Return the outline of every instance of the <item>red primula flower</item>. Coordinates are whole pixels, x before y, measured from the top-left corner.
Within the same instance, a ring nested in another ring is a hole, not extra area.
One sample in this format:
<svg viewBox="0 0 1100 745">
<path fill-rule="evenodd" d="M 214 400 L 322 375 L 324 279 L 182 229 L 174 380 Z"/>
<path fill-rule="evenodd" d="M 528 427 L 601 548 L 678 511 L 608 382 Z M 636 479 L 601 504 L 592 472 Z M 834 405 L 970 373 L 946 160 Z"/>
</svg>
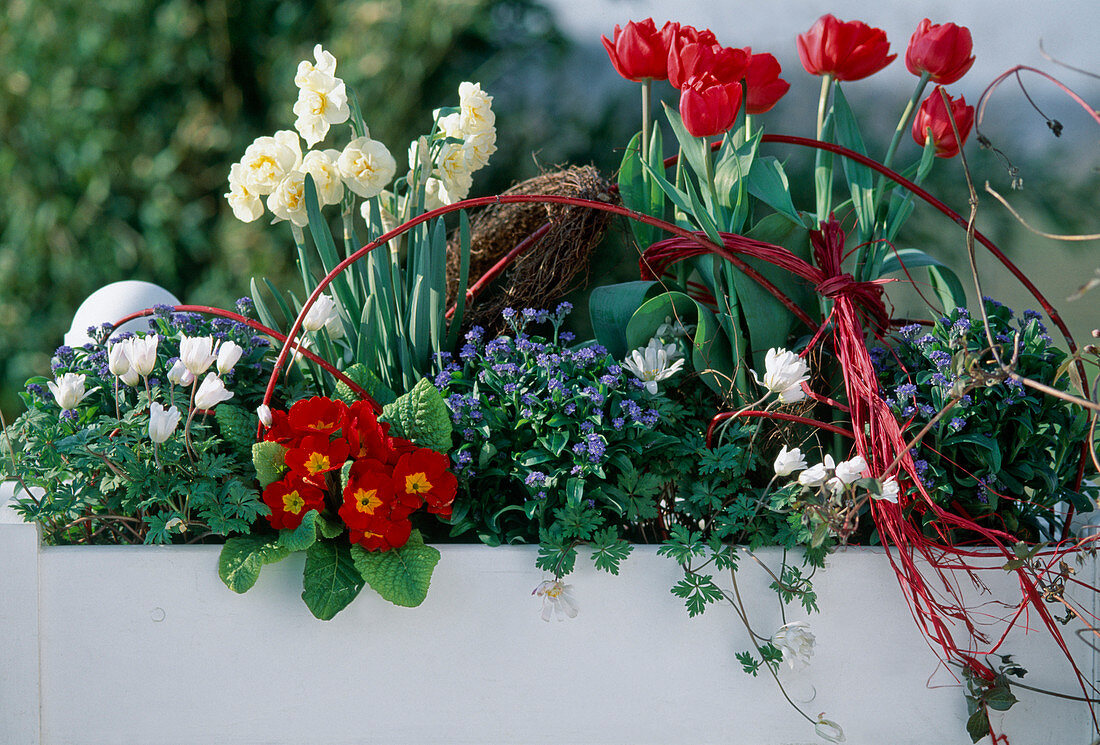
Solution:
<svg viewBox="0 0 1100 745">
<path fill-rule="evenodd" d="M 353 528 L 349 530 L 349 537 L 352 543 L 356 543 L 371 551 L 385 551 L 401 547 L 407 543 L 411 533 L 412 525 L 408 519 L 390 520 L 379 519 L 372 521 L 365 527 L 361 529 Z"/>
<path fill-rule="evenodd" d="M 679 105 L 679 112 L 685 127 L 694 137 L 710 137 L 728 131 L 734 123 L 741 103 L 742 95 L 740 83 L 723 83 L 710 74 L 705 74 L 688 81 L 682 90 Z"/>
<path fill-rule="evenodd" d="M 797 37 L 797 48 L 802 64 L 809 73 L 820 76 L 829 75 L 839 81 L 851 81 L 863 79 L 882 69 L 896 58 L 897 54 L 889 55 L 889 43 L 883 30 L 858 21 L 842 22 L 829 13 L 819 19 L 809 31 Z"/>
<path fill-rule="evenodd" d="M 264 434 L 263 440 L 286 444 L 299 440 L 301 435 L 293 430 L 290 424 L 287 412 L 279 410 L 271 410 L 272 425 Z"/>
<path fill-rule="evenodd" d="M 682 90 L 690 79 L 708 73 L 724 83 L 738 83 L 744 76 L 750 56 L 742 49 L 722 47 L 715 39 L 714 34 L 708 30 L 697 32 L 693 27 L 682 27 L 674 37 L 670 45 L 668 59 L 668 79 L 673 86 Z"/>
<path fill-rule="evenodd" d="M 322 491 L 292 473 L 266 487 L 261 497 L 271 510 L 268 520 L 274 529 L 295 529 L 300 525 L 306 513 L 312 510 L 322 510 L 324 506 L 324 495 Z"/>
<path fill-rule="evenodd" d="M 454 474 L 449 471 L 450 462 L 447 456 L 426 448 L 419 448 L 401 456 L 393 470 L 394 493 L 399 501 L 403 498 L 410 499 L 415 497 L 422 498 L 427 504 L 428 511 L 449 518 L 457 489 L 457 480 Z"/>
<path fill-rule="evenodd" d="M 285 455 L 285 462 L 291 472 L 320 486 L 324 486 L 324 473 L 340 469 L 348 459 L 349 447 L 347 441 L 341 438 L 330 441 L 327 436 L 306 436 L 297 447 L 290 448 Z"/>
<path fill-rule="evenodd" d="M 779 77 L 782 70 L 780 65 L 774 56 L 768 53 L 751 54 L 751 47 L 746 47 L 744 51 L 750 55 L 745 77 L 746 82 L 745 101 L 746 114 L 759 114 L 771 110 L 780 99 L 788 92 L 790 85 L 787 81 Z"/>
<path fill-rule="evenodd" d="M 344 501 L 338 512 L 343 521 L 351 528 L 362 530 L 380 518 L 392 519 L 395 501 L 391 469 L 378 461 L 368 460 L 360 460 L 353 464 L 343 493 Z M 397 517 L 406 518 L 412 511 L 401 508 Z"/>
<path fill-rule="evenodd" d="M 907 48 L 905 60 L 907 69 L 915 75 L 929 74 L 931 82 L 947 85 L 957 81 L 970 69 L 974 62 L 972 37 L 969 29 L 952 23 L 940 24 L 931 24 L 930 19 L 924 18 L 912 36 Z"/>
<path fill-rule="evenodd" d="M 394 445 L 394 438 L 388 436 L 390 424 L 379 422 L 373 410 L 365 404 L 353 404 L 349 409 L 344 433 L 350 447 L 349 456 L 352 460 L 367 458 L 375 459 L 390 464 L 395 463 L 400 454 Z"/>
<path fill-rule="evenodd" d="M 312 434 L 331 435 L 342 426 L 347 409 L 346 405 L 341 401 L 320 397 L 313 397 L 296 402 L 289 410 L 289 425 L 295 430 L 304 434 Z"/>
<path fill-rule="evenodd" d="M 914 119 L 911 132 L 917 144 L 924 147 L 930 130 L 935 146 L 937 157 L 946 158 L 954 157 L 965 142 L 973 125 L 975 112 L 974 108 L 967 105 L 963 96 L 953 100 L 949 95 L 951 115 L 954 119 L 962 141 L 957 143 L 951 120 L 941 94 L 942 86 L 936 86 L 935 90 L 923 101 Z"/>
<path fill-rule="evenodd" d="M 613 40 L 601 37 L 611 61 L 617 72 L 626 79 L 639 82 L 646 79 L 661 80 L 668 79 L 667 64 L 669 44 L 679 24 L 666 23 L 659 32 L 651 17 L 639 22 L 629 22 L 623 30 L 616 24 Z"/>
</svg>

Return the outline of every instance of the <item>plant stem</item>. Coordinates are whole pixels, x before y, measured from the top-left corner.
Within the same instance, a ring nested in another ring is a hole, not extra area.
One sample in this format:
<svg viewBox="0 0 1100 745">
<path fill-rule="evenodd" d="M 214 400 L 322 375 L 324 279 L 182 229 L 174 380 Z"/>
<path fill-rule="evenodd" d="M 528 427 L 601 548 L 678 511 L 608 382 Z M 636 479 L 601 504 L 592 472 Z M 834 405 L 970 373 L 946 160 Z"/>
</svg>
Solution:
<svg viewBox="0 0 1100 745">
<path fill-rule="evenodd" d="M 903 112 L 882 163 L 885 167 L 889 168 L 904 132 L 908 129 L 910 122 L 919 101 L 930 79 L 930 72 L 923 72 L 913 93 Z M 879 187 L 885 182 L 885 176 L 880 175 Z"/>
<path fill-rule="evenodd" d="M 816 139 L 820 140 L 822 136 L 825 115 L 826 105 L 828 99 L 832 81 L 832 76 L 827 74 L 822 77 L 822 82 L 818 106 L 816 128 Z"/>
<path fill-rule="evenodd" d="M 651 87 L 652 81 L 649 77 L 642 81 L 642 92 L 641 99 L 642 115 L 641 158 L 643 162 L 648 162 L 649 147 L 651 123 L 650 115 L 651 103 Z"/>
</svg>

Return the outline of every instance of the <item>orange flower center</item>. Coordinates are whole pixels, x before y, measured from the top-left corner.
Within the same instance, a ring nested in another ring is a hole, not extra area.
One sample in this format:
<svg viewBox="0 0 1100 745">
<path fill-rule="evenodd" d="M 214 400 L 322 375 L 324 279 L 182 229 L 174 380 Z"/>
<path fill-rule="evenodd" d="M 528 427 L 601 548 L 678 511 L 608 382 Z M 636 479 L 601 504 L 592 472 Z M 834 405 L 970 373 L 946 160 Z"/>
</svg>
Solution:
<svg viewBox="0 0 1100 745">
<path fill-rule="evenodd" d="M 421 472 L 406 475 L 406 492 L 420 494 L 428 492 L 432 490 L 433 486 L 427 477 L 426 473 Z"/>
<path fill-rule="evenodd" d="M 312 474 L 317 474 L 330 469 L 330 458 L 325 454 L 317 452 L 312 452 L 306 462 L 306 469 Z"/>
<path fill-rule="evenodd" d="M 371 515 L 382 503 L 382 500 L 378 497 L 376 489 L 364 489 L 360 488 L 355 491 L 354 496 L 357 510 L 365 514 Z"/>
<path fill-rule="evenodd" d="M 284 511 L 290 513 L 297 515 L 301 512 L 305 504 L 304 500 L 297 491 L 293 491 L 283 496 Z"/>
<path fill-rule="evenodd" d="M 321 432 L 334 430 L 336 426 L 336 422 L 327 422 L 322 420 L 318 420 L 307 426 L 307 428 Z"/>
</svg>

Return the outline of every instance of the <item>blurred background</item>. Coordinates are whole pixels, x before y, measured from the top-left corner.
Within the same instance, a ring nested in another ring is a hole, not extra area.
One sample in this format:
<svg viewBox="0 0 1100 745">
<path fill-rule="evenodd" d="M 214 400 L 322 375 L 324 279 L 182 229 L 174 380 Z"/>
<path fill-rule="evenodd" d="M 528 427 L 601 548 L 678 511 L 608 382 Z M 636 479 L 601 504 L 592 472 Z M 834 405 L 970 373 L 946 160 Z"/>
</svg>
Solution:
<svg viewBox="0 0 1100 745">
<path fill-rule="evenodd" d="M 610 176 L 621 158 L 621 148 L 638 126 L 635 86 L 615 75 L 598 40 L 617 24 L 650 16 L 712 27 L 722 43 L 775 53 L 792 85 L 791 93 L 760 122 L 770 131 L 811 136 L 819 83 L 799 66 L 793 40 L 827 10 L 883 27 L 900 54 L 921 17 L 967 25 L 973 30 L 978 63 L 952 90 L 974 104 L 989 81 L 1015 63 L 1033 64 L 1060 78 L 1094 106 L 1100 105 L 1098 79 L 1056 66 L 1039 52 L 1040 36 L 1048 53 L 1093 73 L 1100 71 L 1094 35 L 1100 24 L 1100 6 L 1090 0 L 1048 4 L 996 1 L 904 3 L 837 0 L 827 7 L 798 0 L 760 2 L 579 0 L 128 0 L 8 0 L 0 12 L 0 395 L 0 407 L 9 421 L 22 409 L 16 394 L 30 375 L 49 374 L 49 359 L 83 298 L 109 281 L 140 278 L 162 285 L 187 302 L 231 307 L 255 275 L 294 288 L 293 247 L 286 225 L 240 224 L 224 201 L 229 167 L 255 137 L 293 127 L 294 70 L 319 41 L 339 59 L 337 73 L 357 95 L 373 137 L 385 141 L 400 162 L 410 139 L 429 128 L 432 108 L 455 103 L 461 80 L 479 81 L 494 96 L 500 148 L 487 169 L 476 176 L 473 194 L 491 194 L 557 163 L 592 163 Z M 1054 233 L 1100 233 L 1100 127 L 1049 84 L 1032 75 L 1022 79 L 1034 104 L 1065 127 L 1057 139 L 1014 81 L 1002 86 L 992 98 L 981 129 L 1021 173 L 1025 189 L 1012 193 L 1005 159 L 972 143 L 967 148 L 978 189 L 988 180 L 1036 227 Z M 982 199 L 978 223 L 1065 313 L 1079 342 L 1100 322 L 1098 290 L 1073 303 L 1065 300 L 1100 267 L 1100 241 L 1063 243 L 1031 235 L 988 197 Z M 881 155 L 914 83 L 900 59 L 877 76 L 846 87 L 873 155 Z M 921 246 L 965 272 L 963 232 L 929 209 L 918 208 L 898 246 Z M 948 203 L 965 213 L 967 197 L 961 166 L 955 161 L 938 163 L 929 185 Z M 593 276 L 636 279 L 636 257 L 610 246 L 594 257 Z M 1003 270 L 983 260 L 986 291 L 1020 310 L 1031 305 Z M 806 153 L 777 149 L 796 185 L 796 204 L 810 205 L 806 178 L 813 160 Z M 916 146 L 908 139 L 899 163 L 916 156 Z M 657 95 L 675 105 L 671 89 L 664 83 Z M 891 296 L 902 310 L 912 299 Z"/>
</svg>

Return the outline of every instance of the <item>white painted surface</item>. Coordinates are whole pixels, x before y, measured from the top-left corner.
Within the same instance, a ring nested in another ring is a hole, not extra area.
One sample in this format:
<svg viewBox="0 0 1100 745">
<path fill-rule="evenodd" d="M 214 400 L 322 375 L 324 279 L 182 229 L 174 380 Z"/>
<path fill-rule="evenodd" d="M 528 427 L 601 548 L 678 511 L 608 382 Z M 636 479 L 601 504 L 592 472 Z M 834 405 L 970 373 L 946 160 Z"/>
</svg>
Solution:
<svg viewBox="0 0 1100 745">
<path fill-rule="evenodd" d="M 78 308 L 70 328 L 64 337 L 64 343 L 69 346 L 79 346 L 91 340 L 86 331 L 89 327 L 117 321 L 129 314 L 147 309 L 159 304 L 180 305 L 179 300 L 170 292 L 153 283 L 135 280 L 126 280 L 108 284 L 92 293 Z M 144 319 L 137 319 L 121 326 L 117 331 L 147 331 L 150 323 Z"/>
<path fill-rule="evenodd" d="M 732 655 L 749 646 L 743 630 L 728 607 L 717 606 L 691 620 L 669 591 L 679 569 L 651 547 L 638 547 L 617 578 L 582 566 L 571 579 L 581 612 L 574 621 L 544 623 L 531 591 L 544 576 L 534 568 L 535 549 L 446 546 L 426 603 L 418 609 L 396 608 L 368 590 L 332 622 L 315 621 L 300 600 L 301 558 L 266 567 L 256 587 L 241 597 L 224 588 L 216 574 L 218 547 L 61 547 L 37 549 L 32 526 L 0 525 L 0 743 L 25 745 L 106 745 L 150 743 L 235 745 L 405 743 L 554 743 L 727 743 L 769 745 L 821 742 L 784 702 L 772 681 L 744 675 Z M 854 549 L 836 554 L 815 580 L 823 613 L 809 616 L 818 650 L 808 671 L 782 673 L 792 696 L 842 725 L 852 745 L 967 743 L 963 695 L 920 636 L 904 604 L 889 565 L 876 550 Z M 1086 707 L 1025 693 L 1003 723 L 1014 745 L 1086 743 L 1092 739 Z M 1074 693 L 1073 679 L 1044 631 L 1014 636 L 1005 647 L 1030 671 L 1026 683 Z M 747 560 L 738 576 L 759 632 L 768 636 L 782 621 L 765 575 Z M 40 640 L 41 740 L 31 700 L 35 694 L 36 624 Z M 1080 665 L 1092 676 L 1091 650 L 1067 632 Z M 1008 589 L 1007 577 L 992 576 L 989 585 Z M 1091 563 L 1078 576 L 1096 582 Z M 776 551 L 763 551 L 766 561 L 777 563 Z M 806 617 L 796 609 L 787 620 Z"/>
</svg>

